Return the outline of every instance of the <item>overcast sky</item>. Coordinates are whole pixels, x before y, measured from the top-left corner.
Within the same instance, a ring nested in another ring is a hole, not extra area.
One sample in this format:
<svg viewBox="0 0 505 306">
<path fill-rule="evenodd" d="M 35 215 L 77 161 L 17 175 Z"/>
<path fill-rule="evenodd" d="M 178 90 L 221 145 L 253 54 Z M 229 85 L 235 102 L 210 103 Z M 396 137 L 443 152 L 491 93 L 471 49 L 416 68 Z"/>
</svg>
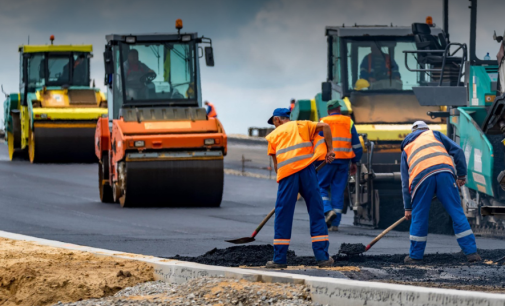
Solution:
<svg viewBox="0 0 505 306">
<path fill-rule="evenodd" d="M 288 107 L 290 98 L 309 99 L 320 91 L 321 83 L 326 77 L 326 39 L 324 35 L 325 26 L 360 24 L 388 24 L 409 26 L 413 22 L 423 22 L 429 14 L 437 25 L 442 26 L 442 0 L 253 0 L 246 1 L 238 0 L 144 0 L 140 1 L 94 0 L 81 1 L 47 0 L 0 0 L 0 34 L 1 42 L 0 57 L 1 61 L 0 82 L 8 93 L 18 91 L 19 63 L 18 45 L 27 43 L 29 35 L 31 44 L 47 44 L 52 33 L 57 44 L 94 44 L 94 55 L 91 75 L 103 89 L 103 52 L 106 34 L 119 33 L 173 32 L 176 18 L 183 19 L 185 31 L 198 33 L 212 38 L 215 57 L 215 67 L 206 67 L 202 58 L 202 87 L 203 99 L 214 103 L 220 119 L 228 133 L 246 133 L 249 126 L 267 126 L 266 121 L 275 107 Z M 491 39 L 494 29 L 499 35 L 503 34 L 505 27 L 502 23 L 505 4 L 504 0 L 479 0 L 478 55 L 483 57 L 488 51 L 494 59 L 499 45 Z M 467 41 L 469 30 L 469 2 L 465 0 L 450 0 L 450 32 L 452 41 Z"/>
</svg>

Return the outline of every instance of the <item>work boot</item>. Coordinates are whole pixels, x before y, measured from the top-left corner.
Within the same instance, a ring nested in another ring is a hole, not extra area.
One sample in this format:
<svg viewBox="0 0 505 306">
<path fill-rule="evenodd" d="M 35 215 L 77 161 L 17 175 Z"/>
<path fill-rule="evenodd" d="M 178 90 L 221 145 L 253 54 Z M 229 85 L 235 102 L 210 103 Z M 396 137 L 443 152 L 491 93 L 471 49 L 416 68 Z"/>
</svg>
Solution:
<svg viewBox="0 0 505 306">
<path fill-rule="evenodd" d="M 422 262 L 423 261 L 419 259 L 415 259 L 411 258 L 408 254 L 404 259 L 404 263 L 407 264 L 414 264 Z"/>
<path fill-rule="evenodd" d="M 331 226 L 328 228 L 328 232 L 329 231 L 337 232 L 338 230 L 338 226 Z"/>
<path fill-rule="evenodd" d="M 325 221 L 328 228 L 331 227 L 331 224 L 333 220 L 337 217 L 337 214 L 332 210 L 331 210 L 326 213 L 325 214 Z"/>
<path fill-rule="evenodd" d="M 265 267 L 269 269 L 283 269 L 287 268 L 287 264 L 282 264 L 276 263 L 273 261 L 268 261 Z"/>
<path fill-rule="evenodd" d="M 467 261 L 470 262 L 474 262 L 481 261 L 482 259 L 478 253 L 474 253 L 467 255 Z"/>
<path fill-rule="evenodd" d="M 331 257 L 330 256 L 328 260 L 322 260 L 317 262 L 318 267 L 320 268 L 327 267 L 331 267 L 333 265 L 334 261 L 335 260 Z"/>
</svg>

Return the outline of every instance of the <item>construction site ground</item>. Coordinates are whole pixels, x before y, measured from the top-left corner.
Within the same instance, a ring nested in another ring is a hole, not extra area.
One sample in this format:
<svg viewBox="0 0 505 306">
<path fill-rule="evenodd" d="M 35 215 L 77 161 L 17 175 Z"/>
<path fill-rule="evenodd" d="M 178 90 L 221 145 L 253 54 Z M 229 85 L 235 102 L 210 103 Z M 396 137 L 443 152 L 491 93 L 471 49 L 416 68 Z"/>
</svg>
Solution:
<svg viewBox="0 0 505 306">
<path fill-rule="evenodd" d="M 153 280 L 153 268 L 142 262 L 108 257 L 99 257 L 86 252 L 74 251 L 46 246 L 30 242 L 12 240 L 0 238 L 0 305 L 6 306 L 15 305 L 52 305 L 58 302 L 71 302 L 86 299 L 110 296 L 123 289 L 145 282 Z"/>
<path fill-rule="evenodd" d="M 275 204 L 277 185 L 274 179 L 270 179 L 269 160 L 266 154 L 266 145 L 259 142 L 249 145 L 245 142 L 235 142 L 231 140 L 229 146 L 229 154 L 225 159 L 225 168 L 234 174 L 225 174 L 225 185 L 222 206 L 218 208 L 146 208 L 123 209 L 117 204 L 103 204 L 98 200 L 97 164 L 34 164 L 21 160 L 9 162 L 6 145 L 0 145 L 0 190 L 2 197 L 0 204 L 0 230 L 49 239 L 106 249 L 170 258 L 178 255 L 185 259 L 196 258 L 216 248 L 225 250 L 227 260 L 207 263 L 232 266 L 246 266 L 257 269 L 272 257 L 270 252 L 273 235 L 273 220 L 267 223 L 252 245 L 260 249 L 254 251 L 243 247 L 233 250 L 225 249 L 232 246 L 224 240 L 248 236 Z M 391 232 L 363 256 L 350 260 L 339 258 L 334 269 L 324 270 L 306 267 L 313 265 L 308 216 L 303 200 L 297 203 L 290 248 L 298 257 L 290 257 L 289 264 L 295 266 L 286 272 L 366 280 L 374 280 L 433 285 L 435 279 L 442 280 L 443 286 L 463 287 L 468 285 L 470 289 L 500 291 L 504 280 L 499 277 L 503 274 L 501 263 L 494 262 L 505 254 L 504 240 L 477 237 L 477 243 L 488 263 L 468 266 L 461 255 L 445 255 L 460 252 L 454 235 L 429 235 L 426 253 L 438 259 L 422 267 L 406 267 L 400 263 L 409 248 L 409 236 L 407 232 Z M 343 216 L 339 232 L 330 232 L 330 254 L 336 255 L 341 243 L 362 243 L 366 245 L 382 231 L 369 228 L 352 226 L 352 211 Z M 242 155 L 246 161 L 244 169 L 246 173 L 256 173 L 260 178 L 242 176 Z M 480 286 L 487 281 L 489 286 Z M 252 258 L 257 258 L 252 262 L 246 262 Z M 167 198 L 171 194 L 167 188 Z"/>
</svg>

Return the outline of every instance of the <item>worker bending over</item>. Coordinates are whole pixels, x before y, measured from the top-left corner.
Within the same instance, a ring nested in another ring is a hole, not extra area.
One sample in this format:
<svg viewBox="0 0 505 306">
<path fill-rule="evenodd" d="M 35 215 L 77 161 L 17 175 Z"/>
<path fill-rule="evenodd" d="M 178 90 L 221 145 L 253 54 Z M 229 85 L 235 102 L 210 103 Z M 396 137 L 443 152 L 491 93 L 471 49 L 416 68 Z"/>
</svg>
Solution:
<svg viewBox="0 0 505 306">
<path fill-rule="evenodd" d="M 416 121 L 412 127 L 412 133 L 407 136 L 402 143 L 401 172 L 403 195 L 406 220 L 412 219 L 410 230 L 410 239 L 411 243 L 409 255 L 405 258 L 404 263 L 414 263 L 422 260 L 427 241 L 429 209 L 435 193 L 452 219 L 454 232 L 458 242 L 469 262 L 481 261 L 481 259 L 477 252 L 475 237 L 461 206 L 458 188 L 464 185 L 466 181 L 467 166 L 463 151 L 456 143 L 438 131 L 431 131 L 424 121 Z M 456 167 L 456 171 L 454 168 L 453 159 Z M 457 180 L 454 179 L 457 172 Z"/>
<path fill-rule="evenodd" d="M 356 164 L 361 158 L 363 150 L 356 130 L 352 119 L 341 114 L 341 107 L 346 105 L 343 100 L 338 99 L 327 102 L 327 106 L 328 116 L 321 119 L 321 122 L 327 123 L 330 127 L 333 136 L 332 141 L 333 150 L 335 153 L 335 160 L 330 164 L 320 170 L 317 174 L 321 196 L 324 204 L 325 220 L 329 231 L 337 231 L 341 220 L 342 211 L 344 206 L 344 193 L 347 186 L 349 170 L 352 176 L 356 173 L 357 168 Z M 321 139 L 316 145 L 316 151 L 318 145 L 322 144 Z M 318 159 L 322 162 L 324 158 Z"/>
<path fill-rule="evenodd" d="M 330 164 L 333 160 L 333 153 L 330 127 L 325 123 L 317 123 L 309 121 L 289 121 L 290 111 L 285 108 L 277 108 L 267 123 L 275 125 L 276 129 L 266 137 L 268 141 L 268 153 L 272 158 L 277 175 L 278 189 L 275 210 L 275 219 L 274 254 L 273 261 L 267 262 L 266 268 L 287 268 L 287 253 L 290 242 L 294 212 L 298 193 L 305 199 L 310 219 L 313 252 L 320 267 L 333 265 L 333 259 L 329 257 L 328 251 L 329 245 L 328 232 L 325 222 L 323 203 L 318 188 L 315 168 L 312 164 L 324 153 L 314 153 L 312 142 L 319 131 L 323 132 L 327 148 L 326 161 Z"/>
<path fill-rule="evenodd" d="M 217 118 L 217 113 L 214 104 L 207 101 L 204 102 L 204 103 L 207 107 L 207 116 L 210 118 Z"/>
</svg>

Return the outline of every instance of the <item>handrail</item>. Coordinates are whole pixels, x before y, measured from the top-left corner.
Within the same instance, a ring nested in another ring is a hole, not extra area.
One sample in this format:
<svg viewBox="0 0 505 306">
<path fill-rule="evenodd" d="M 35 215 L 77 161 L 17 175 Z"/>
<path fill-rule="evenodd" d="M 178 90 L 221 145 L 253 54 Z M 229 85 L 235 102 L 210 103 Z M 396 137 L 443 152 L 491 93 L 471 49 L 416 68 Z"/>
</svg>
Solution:
<svg viewBox="0 0 505 306">
<path fill-rule="evenodd" d="M 438 86 L 442 86 L 443 78 L 444 73 L 447 59 L 461 59 L 460 64 L 458 76 L 458 87 L 460 78 L 461 79 L 463 67 L 467 59 L 467 47 L 466 43 L 449 43 L 444 50 L 425 50 L 405 51 L 402 52 L 405 54 L 405 65 L 407 69 L 412 72 L 440 72 L 440 80 Z M 438 53 L 442 54 L 442 67 L 440 68 L 414 69 L 409 67 L 408 62 L 408 54 L 431 54 L 433 53 Z M 458 57 L 453 55 L 461 49 L 463 50 L 463 57 Z M 454 53 L 450 53 L 450 46 L 459 46 Z"/>
</svg>

